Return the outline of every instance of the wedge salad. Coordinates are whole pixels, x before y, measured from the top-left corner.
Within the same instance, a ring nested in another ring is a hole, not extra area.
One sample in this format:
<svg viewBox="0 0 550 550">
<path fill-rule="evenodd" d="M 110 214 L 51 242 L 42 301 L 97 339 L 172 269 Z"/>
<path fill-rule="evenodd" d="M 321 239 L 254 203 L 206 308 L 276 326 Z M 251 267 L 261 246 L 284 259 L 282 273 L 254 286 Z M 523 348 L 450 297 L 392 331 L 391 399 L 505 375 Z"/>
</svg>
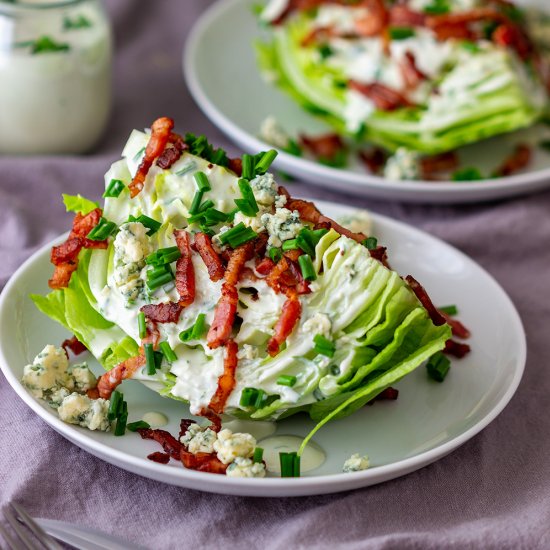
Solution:
<svg viewBox="0 0 550 550">
<path fill-rule="evenodd" d="M 271 0 L 260 10 L 259 19 L 269 30 L 269 38 L 257 43 L 258 63 L 266 79 L 294 98 L 305 109 L 329 123 L 339 135 L 380 147 L 389 155 L 399 151 L 400 156 L 393 158 L 386 177 L 393 179 L 416 179 L 418 175 L 405 167 L 397 171 L 395 165 L 411 164 L 411 156 L 442 154 L 489 137 L 531 126 L 548 114 L 549 65 L 546 47 L 533 27 L 545 20 L 546 35 L 550 28 L 548 18 L 533 16 L 506 0 Z"/>
<path fill-rule="evenodd" d="M 348 229 L 320 213 L 313 203 L 291 197 L 268 170 L 276 154 L 274 150 L 230 160 L 223 150 L 213 148 L 203 136 L 175 134 L 172 119 L 162 118 L 155 121 L 150 132 L 133 131 L 121 157 L 106 174 L 103 206 L 79 196 L 64 196 L 67 209 L 76 213 L 68 239 L 52 248 L 51 259 L 55 267 L 49 294 L 31 296 L 37 308 L 76 335 L 69 347 L 83 344 L 108 371 L 97 380 L 81 367 L 69 367 L 60 350 L 50 346 L 25 371 L 25 383 L 37 397 L 49 400 L 64 413 L 79 406 L 74 423 L 89 424 L 94 400 L 100 399 L 97 408 L 125 417 L 117 387 L 125 379 L 139 380 L 165 397 L 188 403 L 191 414 L 211 420 L 213 436 L 187 424 L 180 442 L 186 446 L 200 432 L 200 441 L 194 442 L 195 453 L 212 454 L 213 445 L 223 446 L 220 415 L 243 419 L 276 421 L 298 412 L 307 412 L 313 421 L 311 434 L 331 419 L 348 416 L 430 359 L 437 371 L 441 349 L 459 355 L 468 347 L 452 341 L 451 333 L 468 336 L 461 324 L 434 306 L 422 286 L 410 276 L 404 279 L 389 267 L 386 251 L 372 235 Z M 47 388 L 41 388 L 38 379 L 50 368 Z"/>
</svg>

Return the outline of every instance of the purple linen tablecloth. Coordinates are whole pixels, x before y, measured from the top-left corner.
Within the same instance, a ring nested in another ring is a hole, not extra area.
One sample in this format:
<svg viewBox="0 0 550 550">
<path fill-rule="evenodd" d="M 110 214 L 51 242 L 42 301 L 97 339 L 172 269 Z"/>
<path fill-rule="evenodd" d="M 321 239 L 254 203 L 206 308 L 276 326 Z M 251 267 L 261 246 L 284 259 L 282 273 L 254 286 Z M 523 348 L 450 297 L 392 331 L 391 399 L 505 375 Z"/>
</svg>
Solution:
<svg viewBox="0 0 550 550">
<path fill-rule="evenodd" d="M 0 373 L 0 506 L 13 499 L 27 507 L 34 516 L 62 519 L 103 529 L 151 548 L 342 548 L 346 549 L 381 548 L 495 548 L 550 548 L 550 356 L 548 349 L 550 318 L 550 192 L 508 201 L 471 206 L 420 206 L 362 200 L 298 183 L 292 185 L 293 194 L 350 203 L 404 220 L 454 244 L 491 272 L 511 296 L 525 323 L 529 351 L 526 371 L 518 392 L 504 412 L 479 435 L 442 460 L 408 476 L 370 488 L 335 495 L 289 499 L 258 499 L 221 496 L 168 486 L 118 469 L 84 452 L 53 431 L 19 399 Z M 232 152 L 237 151 L 196 108 L 182 80 L 180 60 L 183 42 L 192 24 L 210 2 L 204 0 L 137 2 L 114 0 L 108 4 L 115 26 L 117 49 L 115 68 L 115 107 L 107 137 L 96 151 L 85 157 L 0 157 L 0 288 L 23 261 L 48 240 L 66 230 L 70 221 L 59 200 L 61 192 L 80 193 L 99 199 L 105 170 L 118 156 L 131 129 L 148 126 L 154 118 L 165 114 L 176 119 L 179 130 L 199 131 Z"/>
</svg>

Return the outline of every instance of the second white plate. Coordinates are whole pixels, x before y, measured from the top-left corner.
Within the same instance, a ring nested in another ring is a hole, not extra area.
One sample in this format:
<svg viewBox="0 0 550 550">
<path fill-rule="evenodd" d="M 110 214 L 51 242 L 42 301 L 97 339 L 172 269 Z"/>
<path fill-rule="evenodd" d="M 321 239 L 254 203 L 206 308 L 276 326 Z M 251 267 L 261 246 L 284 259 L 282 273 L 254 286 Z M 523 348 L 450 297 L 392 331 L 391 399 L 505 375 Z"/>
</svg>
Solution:
<svg viewBox="0 0 550 550">
<path fill-rule="evenodd" d="M 317 134 L 333 130 L 305 112 L 287 96 L 261 78 L 255 59 L 254 42 L 261 37 L 259 25 L 251 10 L 255 0 L 220 0 L 206 11 L 193 28 L 185 46 L 183 64 L 187 84 L 196 102 L 206 115 L 232 140 L 250 154 L 272 147 L 256 137 L 262 122 L 267 116 L 272 115 L 293 135 L 300 133 Z M 367 173 L 363 167 L 358 165 L 349 169 L 336 169 L 281 152 L 275 162 L 275 167 L 307 181 L 330 189 L 370 197 L 415 202 L 451 203 L 484 201 L 533 192 L 550 186 L 550 153 L 534 148 L 534 158 L 528 171 L 507 177 L 471 182 L 394 181 Z M 466 148 L 463 152 L 467 164 L 489 170 L 511 145 L 520 141 L 538 142 L 530 130 L 522 135 L 517 133 L 492 139 Z M 544 0 L 527 0 L 523 3 L 545 7 Z"/>
<path fill-rule="evenodd" d="M 20 382 L 24 367 L 48 343 L 58 344 L 69 335 L 62 328 L 39 312 L 28 297 L 29 293 L 45 293 L 51 267 L 49 263 L 50 245 L 44 247 L 26 262 L 11 279 L 0 296 L 0 365 L 9 383 L 17 393 L 44 421 L 70 441 L 107 462 L 149 478 L 179 486 L 226 494 L 276 497 L 330 493 L 372 485 L 407 474 L 444 456 L 477 434 L 499 414 L 514 394 L 523 373 L 526 354 L 525 336 L 520 319 L 511 301 L 493 278 L 471 259 L 447 244 L 417 229 L 381 216 L 374 216 L 374 233 L 388 249 L 392 266 L 403 275 L 411 274 L 425 285 L 437 305 L 458 304 L 461 320 L 472 330 L 472 353 L 462 360 L 454 360 L 450 373 L 443 384 L 429 380 L 423 366 L 398 383 L 399 399 L 393 402 L 378 402 L 343 420 L 331 422 L 316 434 L 314 440 L 325 452 L 327 458 L 321 466 L 299 478 L 242 479 L 187 470 L 173 461 L 167 466 L 148 461 L 145 456 L 161 447 L 132 433 L 122 437 L 91 431 L 63 423 L 51 408 L 32 397 Z M 161 411 L 169 417 L 167 429 L 176 435 L 179 430 L 179 419 L 189 416 L 187 407 L 181 403 L 161 397 L 136 381 L 125 381 L 122 388 L 130 411 L 130 421 L 138 420 L 148 411 Z M 304 414 L 277 423 L 277 434 L 304 437 L 314 425 Z M 369 454 L 372 468 L 362 472 L 342 474 L 342 465 L 351 453 Z M 352 208 L 320 203 L 320 208 L 334 218 L 352 213 Z M 99 373 L 102 369 L 94 360 L 91 367 Z"/>
</svg>

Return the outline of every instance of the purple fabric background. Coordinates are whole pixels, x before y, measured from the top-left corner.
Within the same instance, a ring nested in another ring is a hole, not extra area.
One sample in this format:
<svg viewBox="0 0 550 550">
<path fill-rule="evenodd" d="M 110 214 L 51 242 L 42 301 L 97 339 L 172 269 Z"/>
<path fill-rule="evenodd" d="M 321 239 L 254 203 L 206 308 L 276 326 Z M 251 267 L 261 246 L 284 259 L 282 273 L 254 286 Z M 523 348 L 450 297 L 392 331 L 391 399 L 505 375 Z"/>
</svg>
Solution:
<svg viewBox="0 0 550 550">
<path fill-rule="evenodd" d="M 306 184 L 293 184 L 293 194 L 356 204 L 412 223 L 444 239 L 466 252 L 494 275 L 512 297 L 526 325 L 529 352 L 527 368 L 519 390 L 505 411 L 482 433 L 449 456 L 409 476 L 371 488 L 329 496 L 289 499 L 257 499 L 220 496 L 172 487 L 125 472 L 87 454 L 58 435 L 28 409 L 0 376 L 0 506 L 15 498 L 37 516 L 68 520 L 98 527 L 152 548 L 342 548 L 346 549 L 381 548 L 550 548 L 550 362 L 547 344 L 550 326 L 550 191 L 509 201 L 470 206 L 428 206 L 375 202 L 327 192 Z M 63 191 L 99 198 L 105 170 L 117 157 L 131 129 L 148 126 L 160 114 L 175 117 L 179 129 L 204 133 L 216 143 L 237 151 L 196 108 L 183 82 L 180 63 L 182 47 L 189 28 L 209 2 L 205 0 L 138 2 L 113 0 L 107 4 L 115 25 L 117 53 L 115 64 L 115 107 L 107 137 L 96 151 L 86 157 L 0 158 L 0 287 L 27 256 L 49 240 L 67 229 L 69 221 L 58 198 Z"/>
</svg>

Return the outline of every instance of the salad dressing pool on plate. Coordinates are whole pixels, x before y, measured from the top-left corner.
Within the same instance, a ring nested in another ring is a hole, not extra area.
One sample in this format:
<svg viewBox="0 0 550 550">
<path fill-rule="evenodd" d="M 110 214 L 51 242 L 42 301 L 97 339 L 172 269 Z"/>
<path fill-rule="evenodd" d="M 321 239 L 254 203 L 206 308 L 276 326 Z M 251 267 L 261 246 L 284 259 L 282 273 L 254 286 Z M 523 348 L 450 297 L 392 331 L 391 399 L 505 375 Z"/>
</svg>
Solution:
<svg viewBox="0 0 550 550">
<path fill-rule="evenodd" d="M 152 428 L 157 428 L 165 426 L 168 424 L 168 420 L 167 416 L 159 412 L 151 411 L 144 414 L 142 418 L 143 421 L 148 423 Z"/>
<path fill-rule="evenodd" d="M 289 435 L 282 435 L 278 436 L 273 436 L 259 441 L 258 445 L 264 449 L 263 459 L 266 463 L 268 472 L 279 475 L 281 471 L 279 459 L 279 453 L 284 452 L 294 452 L 298 450 L 303 440 L 301 437 Z M 320 466 L 325 462 L 326 456 L 325 452 L 315 443 L 310 442 L 305 448 L 302 454 L 300 464 L 300 469 L 301 473 L 313 470 Z"/>
</svg>

